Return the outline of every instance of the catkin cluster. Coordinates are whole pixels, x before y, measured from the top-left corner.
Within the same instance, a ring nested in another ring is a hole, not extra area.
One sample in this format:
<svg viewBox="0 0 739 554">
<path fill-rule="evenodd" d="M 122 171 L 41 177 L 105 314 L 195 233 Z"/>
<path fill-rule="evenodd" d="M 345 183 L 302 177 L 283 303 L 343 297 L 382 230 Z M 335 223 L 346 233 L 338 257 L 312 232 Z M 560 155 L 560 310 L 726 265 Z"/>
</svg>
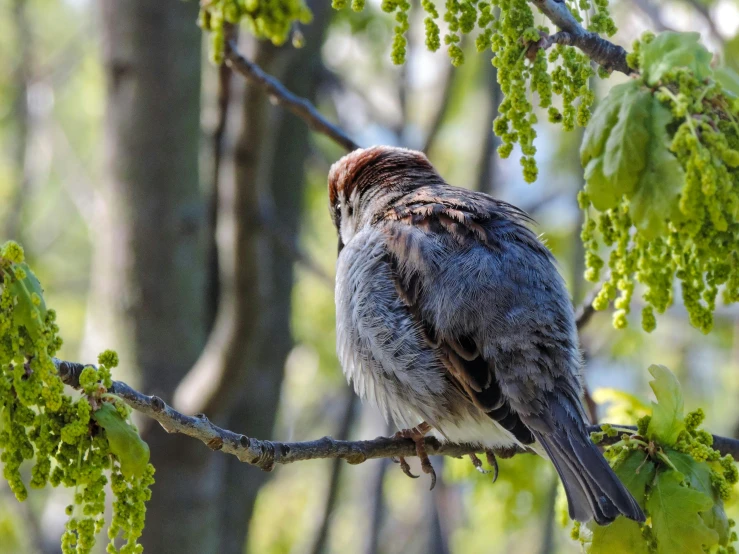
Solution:
<svg viewBox="0 0 739 554">
<path fill-rule="evenodd" d="M 62 551 L 66 554 L 91 552 L 97 535 L 104 527 L 105 493 L 109 473 L 114 496 L 112 525 L 109 529 L 110 543 L 106 552 L 137 553 L 143 550 L 137 542 L 143 529 L 146 502 L 150 497 L 149 487 L 153 482 L 153 469 L 146 457 L 137 456 L 140 467 L 123 478 L 124 451 L 114 447 L 113 441 L 120 443 L 120 433 L 97 422 L 102 405 L 124 415 L 113 419 L 122 428 L 129 428 L 127 407 L 106 392 L 111 383 L 110 369 L 117 364 L 117 356 L 110 351 L 100 355 L 100 369 L 86 368 L 79 379 L 84 393 L 75 399 L 67 395 L 52 358 L 61 345 L 54 311 L 46 308 L 39 282 L 25 263 L 22 247 L 11 241 L 0 248 L 0 460 L 3 466 L 3 476 L 19 501 L 27 499 L 28 490 L 21 471 L 25 461 L 31 464 L 30 488 L 62 485 L 74 490 L 73 504 L 67 507 L 68 520 L 62 540 Z M 115 547 L 113 540 L 120 535 L 127 543 L 119 550 Z"/>
<path fill-rule="evenodd" d="M 243 22 L 254 36 L 261 39 L 268 39 L 275 45 L 283 44 L 287 39 L 294 23 L 309 23 L 312 19 L 311 12 L 303 0 L 214 0 L 201 3 L 201 7 L 198 22 L 199 26 L 204 30 L 210 32 L 211 48 L 210 52 L 212 61 L 217 64 L 222 63 L 224 57 L 227 25 L 235 25 Z M 353 0 L 358 3 L 363 0 Z"/>
<path fill-rule="evenodd" d="M 619 107 L 608 96 L 594 119 L 604 128 L 608 125 L 609 110 L 621 110 L 605 139 L 620 149 L 618 133 L 630 125 L 634 131 L 624 135 L 636 149 L 646 152 L 647 160 L 639 184 L 618 199 L 604 199 L 606 184 L 612 191 L 618 189 L 618 182 L 604 180 L 602 168 L 586 174 L 588 184 L 578 199 L 586 214 L 582 235 L 586 250 L 586 279 L 597 282 L 605 266 L 603 246 L 608 248 L 608 278 L 594 303 L 595 309 L 604 309 L 611 300 L 615 300 L 614 326 L 625 328 L 636 282 L 643 284 L 642 327 L 649 332 L 657 326 L 655 313 L 662 313 L 674 302 L 674 280 L 679 281 L 683 301 L 693 325 L 705 333 L 711 330 L 719 292 L 726 304 L 739 301 L 739 110 L 712 74 L 709 53 L 699 45 L 694 34 L 672 33 L 658 36 L 648 34 L 635 44 L 628 61 L 642 76 L 631 85 L 634 94 Z M 653 107 L 651 117 L 660 126 L 647 130 L 645 139 L 641 139 L 645 119 L 638 111 L 628 115 L 625 110 L 650 96 Z M 633 168 L 638 165 L 633 153 L 623 148 L 622 164 Z M 629 176 L 614 161 L 612 174 Z"/>
<path fill-rule="evenodd" d="M 547 54 L 549 28 L 535 26 L 534 14 L 527 0 L 445 0 L 443 17 L 446 28 L 443 40 L 452 64 L 459 67 L 464 61 L 464 53 L 461 47 L 462 37 L 477 29 L 476 47 L 478 51 L 492 50 L 495 55 L 493 61 L 504 97 L 494 124 L 494 132 L 503 140 L 498 150 L 502 159 L 510 156 L 516 143 L 520 145 L 522 153 L 520 161 L 526 182 L 534 182 L 538 174 L 535 145 L 537 116 L 534 111 L 534 93 L 538 98 L 538 106 L 547 111 L 550 122 L 561 123 L 565 130 L 587 125 L 594 96 L 588 83 L 594 73 L 588 57 L 572 47 L 556 45 Z M 608 13 L 607 0 L 581 0 L 567 3 L 576 19 L 592 31 L 612 35 L 617 30 Z M 395 15 L 396 23 L 391 52 L 393 63 L 405 63 L 410 4 L 407 0 L 382 0 L 382 10 Z M 426 16 L 424 22 L 427 48 L 434 52 L 441 47 L 440 13 L 433 0 L 423 0 L 421 4 Z M 334 8 L 345 8 L 347 0 L 333 0 Z M 561 97 L 561 109 L 553 104 L 553 95 Z M 351 7 L 356 10 L 362 9 L 364 3 L 355 1 Z M 582 15 L 592 11 L 594 15 L 587 20 Z"/>
</svg>

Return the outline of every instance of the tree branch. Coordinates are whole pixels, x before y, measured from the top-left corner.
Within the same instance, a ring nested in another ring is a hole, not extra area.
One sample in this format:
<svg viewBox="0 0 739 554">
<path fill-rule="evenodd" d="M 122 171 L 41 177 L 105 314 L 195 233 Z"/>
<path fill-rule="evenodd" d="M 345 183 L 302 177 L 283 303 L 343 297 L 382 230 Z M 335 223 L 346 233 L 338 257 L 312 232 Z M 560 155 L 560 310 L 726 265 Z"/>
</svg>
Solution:
<svg viewBox="0 0 739 554">
<path fill-rule="evenodd" d="M 239 53 L 235 43 L 228 41 L 225 55 L 226 63 L 236 72 L 257 84 L 265 90 L 275 104 L 282 106 L 303 120 L 314 130 L 328 137 L 348 151 L 356 150 L 360 147 L 340 128 L 326 119 L 309 100 L 298 96 L 289 91 L 280 81 L 265 72 L 255 63 L 247 59 Z"/>
<path fill-rule="evenodd" d="M 327 436 L 317 440 L 300 442 L 280 442 L 255 439 L 216 426 L 203 414 L 188 416 L 177 411 L 156 396 L 148 396 L 137 391 L 122 381 L 114 381 L 108 392 L 115 394 L 133 409 L 159 422 L 168 433 L 180 433 L 199 440 L 212 449 L 236 456 L 240 461 L 256 466 L 266 471 L 271 471 L 275 464 L 285 464 L 314 459 L 343 459 L 352 464 L 358 464 L 370 459 L 404 456 L 411 457 L 417 455 L 413 441 L 407 439 L 378 437 L 372 440 L 353 441 L 337 440 Z M 442 443 L 430 436 L 424 440 L 428 455 L 442 455 L 456 457 L 483 452 L 479 446 L 467 444 Z M 79 389 L 79 377 L 84 367 L 95 367 L 53 358 L 54 363 L 63 382 L 71 387 Z M 714 447 L 724 455 L 729 454 L 739 462 L 739 440 L 725 437 L 714 436 Z M 495 454 L 503 459 L 519 453 L 531 453 L 532 451 L 519 447 L 494 449 Z M 601 431 L 600 425 L 588 426 L 588 432 Z M 620 440 L 619 436 L 611 438 L 611 443 Z M 609 444 L 609 438 L 605 437 L 603 444 Z"/>
<path fill-rule="evenodd" d="M 360 146 L 348 136 L 345 131 L 325 118 L 310 101 L 294 94 L 278 80 L 261 69 L 257 64 L 241 55 L 234 40 L 228 40 L 226 44 L 225 63 L 235 71 L 264 89 L 275 104 L 282 106 L 307 123 L 313 130 L 326 136 L 347 151 L 357 150 Z M 595 62 L 610 70 L 616 70 L 628 75 L 633 72 L 626 62 L 626 50 L 593 32 L 587 31 L 574 17 L 563 0 L 530 0 L 538 9 L 561 30 L 557 33 L 543 37 L 536 47 L 548 49 L 553 44 L 571 45 L 578 48 Z"/>
<path fill-rule="evenodd" d="M 553 44 L 559 44 L 577 47 L 592 60 L 607 69 L 613 69 L 628 75 L 633 72 L 626 62 L 626 51 L 623 47 L 616 45 L 601 37 L 596 33 L 588 31 L 576 20 L 563 0 L 531 0 L 544 15 L 558 27 L 560 31 L 544 39 L 543 48 L 547 48 Z"/>
<path fill-rule="evenodd" d="M 593 290 L 575 311 L 576 325 L 577 330 L 580 331 L 587 325 L 597 310 L 592 305 L 602 286 L 599 285 Z"/>
</svg>

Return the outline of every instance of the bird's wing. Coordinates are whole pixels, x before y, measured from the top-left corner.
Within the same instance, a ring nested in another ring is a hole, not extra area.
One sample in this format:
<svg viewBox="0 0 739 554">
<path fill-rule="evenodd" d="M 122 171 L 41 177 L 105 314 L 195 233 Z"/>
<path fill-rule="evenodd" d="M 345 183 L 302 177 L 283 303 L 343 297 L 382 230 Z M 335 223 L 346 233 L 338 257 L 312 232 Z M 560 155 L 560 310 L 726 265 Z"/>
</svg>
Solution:
<svg viewBox="0 0 739 554">
<path fill-rule="evenodd" d="M 524 214 L 487 196 L 448 187 L 423 187 L 396 205 L 377 222 L 384 231 L 387 260 L 399 295 L 429 343 L 438 350 L 451 380 L 471 402 L 506 429 L 524 445 L 539 441 L 562 478 L 572 517 L 583 522 L 593 518 L 600 524 L 608 523 L 621 514 L 638 521 L 645 520 L 642 511 L 589 438 L 585 424 L 586 418 L 580 400 L 579 355 L 571 303 L 548 250 L 525 225 Z"/>
<path fill-rule="evenodd" d="M 446 368 L 451 381 L 467 399 L 506 429 L 522 444 L 532 444 L 534 437 L 511 404 L 503 391 L 492 360 L 482 353 L 474 332 L 451 332 L 439 328 L 438 321 L 429 311 L 426 296 L 432 294 L 434 276 L 439 274 L 437 265 L 444 264 L 450 251 L 463 255 L 473 247 L 483 245 L 493 258 L 512 241 L 524 242 L 523 248 L 536 250 L 541 256 L 548 257 L 549 253 L 523 224 L 529 217 L 516 208 L 483 195 L 476 195 L 448 187 L 441 189 L 420 189 L 387 212 L 377 224 L 384 230 L 386 237 L 386 260 L 391 269 L 397 292 L 429 345 L 437 351 Z M 467 310 L 469 298 L 458 298 L 444 308 L 450 312 Z"/>
</svg>

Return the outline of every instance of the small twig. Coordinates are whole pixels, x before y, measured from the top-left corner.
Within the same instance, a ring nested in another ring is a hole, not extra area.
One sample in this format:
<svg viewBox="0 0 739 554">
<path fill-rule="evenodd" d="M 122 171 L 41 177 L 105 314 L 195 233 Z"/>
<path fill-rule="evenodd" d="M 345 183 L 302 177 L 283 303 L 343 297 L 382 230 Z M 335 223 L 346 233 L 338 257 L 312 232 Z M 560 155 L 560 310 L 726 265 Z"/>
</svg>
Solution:
<svg viewBox="0 0 739 554">
<path fill-rule="evenodd" d="M 667 25 L 662 17 L 660 6 L 651 0 L 633 0 L 633 2 L 652 22 L 655 31 L 659 32 L 668 31 L 673 31 L 673 29 Z"/>
<path fill-rule="evenodd" d="M 298 263 L 305 269 L 316 277 L 323 284 L 332 289 L 335 283 L 334 277 L 325 271 L 321 265 L 317 262 L 306 252 L 301 248 L 296 237 L 283 227 L 275 216 L 271 206 L 268 210 L 263 207 L 261 211 L 261 222 L 263 230 L 270 235 L 289 258 Z"/>
<path fill-rule="evenodd" d="M 212 449 L 236 456 L 241 461 L 258 467 L 266 471 L 272 470 L 275 464 L 285 464 L 314 459 L 343 459 L 352 464 L 358 464 L 370 459 L 416 456 L 417 448 L 411 439 L 379 437 L 373 440 L 353 441 L 336 440 L 330 437 L 301 442 L 280 442 L 255 439 L 216 426 L 203 414 L 188 416 L 176 411 L 159 397 L 144 395 L 121 381 L 114 381 L 108 392 L 118 396 L 133 409 L 159 422 L 168 433 L 179 433 L 198 439 Z M 441 455 L 460 457 L 476 453 L 485 453 L 484 449 L 477 445 L 449 443 L 442 443 L 432 437 L 427 437 L 424 442 L 426 452 L 430 455 Z M 79 388 L 79 376 L 86 365 L 54 359 L 60 377 L 64 383 L 74 388 Z M 730 454 L 735 460 L 739 460 L 739 440 L 714 435 L 714 447 L 723 455 Z M 507 458 L 515 454 L 533 452 L 521 447 L 492 449 L 498 457 Z M 601 445 L 619 441 L 620 437 L 604 437 Z M 588 426 L 588 432 L 601 432 L 601 425 Z"/>
<path fill-rule="evenodd" d="M 280 81 L 263 71 L 258 65 L 241 55 L 233 42 L 227 42 L 225 57 L 228 65 L 236 72 L 260 85 L 268 94 L 273 102 L 284 107 L 303 120 L 314 130 L 328 137 L 346 150 L 351 151 L 358 149 L 359 145 L 352 140 L 343 130 L 326 119 L 315 107 L 311 102 L 290 92 Z"/>
<path fill-rule="evenodd" d="M 596 286 L 583 303 L 575 309 L 576 327 L 579 332 L 589 323 L 596 311 L 592 304 L 599 293 L 602 287 L 600 286 Z"/>
<path fill-rule="evenodd" d="M 687 4 L 697 11 L 704 19 L 715 39 L 719 42 L 722 47 L 725 45 L 726 40 L 719 30 L 718 27 L 711 14 L 708 5 L 704 5 L 700 0 L 686 0 Z"/>
<path fill-rule="evenodd" d="M 438 86 L 441 91 L 438 104 L 431 119 L 431 123 L 422 147 L 422 151 L 428 154 L 435 144 L 445 118 L 448 114 L 448 110 L 451 100 L 453 89 L 455 73 L 455 68 L 450 64 L 448 64 Z"/>
</svg>

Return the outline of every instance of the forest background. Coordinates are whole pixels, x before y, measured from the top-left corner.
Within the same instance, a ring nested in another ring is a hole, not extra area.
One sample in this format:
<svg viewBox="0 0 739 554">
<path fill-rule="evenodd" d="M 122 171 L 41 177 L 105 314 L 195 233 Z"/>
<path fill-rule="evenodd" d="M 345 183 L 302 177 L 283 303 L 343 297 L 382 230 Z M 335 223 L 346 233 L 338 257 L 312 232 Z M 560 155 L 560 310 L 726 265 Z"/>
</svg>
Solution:
<svg viewBox="0 0 739 554">
<path fill-rule="evenodd" d="M 339 438 L 370 438 L 391 432 L 375 409 L 359 405 L 344 381 L 334 353 L 333 269 L 337 250 L 325 193 L 327 169 L 344 151 L 325 137 L 311 133 L 303 121 L 271 104 L 261 88 L 210 62 L 208 42 L 195 24 L 199 6 L 194 2 L 1 0 L 0 11 L 0 239 L 19 240 L 45 289 L 46 302 L 56 309 L 64 343 L 60 358 L 92 362 L 104 348 L 116 348 L 122 363 L 115 376 L 190 412 L 204 412 L 222 426 L 259 438 L 306 440 L 329 434 Z M 549 464 L 529 455 L 501 461 L 499 482 L 475 473 L 469 461 L 434 459 L 441 480 L 432 493 L 423 479 L 409 480 L 388 460 L 350 466 L 340 461 L 311 461 L 266 473 L 209 450 L 190 438 L 167 434 L 152 421 L 139 420 L 157 472 L 142 542 L 149 552 L 368 553 L 577 552 L 579 547 L 559 523 L 562 499 Z M 426 51 L 420 9 L 412 12 L 406 65 L 396 67 L 390 60 L 393 20 L 371 1 L 360 14 L 313 1 L 314 22 L 301 28 L 303 48 L 277 47 L 242 33 L 239 49 L 339 124 L 359 145 L 395 144 L 424 150 L 448 182 L 487 192 L 530 211 L 558 261 L 577 305 L 583 302 L 592 287 L 583 281 L 582 221 L 575 197 L 584 182 L 577 149 L 582 132 L 565 133 L 539 117 L 539 179 L 531 186 L 523 181 L 517 155 L 501 161 L 491 127 L 501 96 L 489 52 L 477 54 L 472 40 L 461 43 L 467 62 L 454 69 L 446 53 Z M 651 335 L 642 331 L 637 312 L 627 330 L 613 330 L 610 314 L 597 314 L 582 332 L 588 387 L 609 421 L 619 421 L 617 389 L 647 400 L 650 363 L 669 365 L 683 384 L 687 408 L 704 407 L 707 428 L 716 434 L 739 436 L 739 313 L 736 306 L 717 309 L 714 332 L 706 337 L 691 325 L 678 300 Z M 645 30 L 698 30 L 706 46 L 739 71 L 739 2 L 620 0 L 610 6 L 619 31 L 611 40 L 627 46 Z M 58 553 L 70 491 L 48 489 L 20 505 L 0 481 L 0 553 Z M 217 365 L 200 354 L 217 320 L 230 347 L 228 359 Z M 212 391 L 186 376 L 196 362 L 200 368 L 218 367 L 230 377 Z M 626 77 L 616 74 L 606 81 L 593 80 L 597 98 Z M 235 249 L 224 248 L 232 236 L 241 237 Z M 132 64 L 145 79 L 130 80 Z M 736 519 L 739 508 L 729 505 L 728 514 Z"/>
</svg>

